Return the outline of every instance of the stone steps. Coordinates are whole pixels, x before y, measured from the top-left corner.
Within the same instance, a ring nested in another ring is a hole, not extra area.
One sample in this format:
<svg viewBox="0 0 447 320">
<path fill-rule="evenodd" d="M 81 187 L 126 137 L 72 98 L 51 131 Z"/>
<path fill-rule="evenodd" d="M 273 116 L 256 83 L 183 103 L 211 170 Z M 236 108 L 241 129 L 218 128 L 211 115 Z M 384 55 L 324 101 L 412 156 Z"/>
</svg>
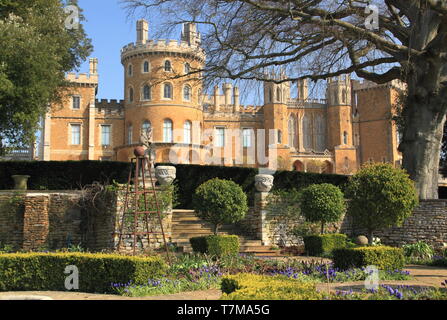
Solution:
<svg viewBox="0 0 447 320">
<path fill-rule="evenodd" d="M 192 252 L 192 248 L 189 241 L 191 237 L 205 236 L 214 234 L 212 224 L 206 222 L 196 216 L 194 210 L 174 210 L 172 218 L 172 241 L 185 252 Z M 236 234 L 239 236 L 240 246 L 240 253 L 253 254 L 259 256 L 277 256 L 279 251 L 271 250 L 269 246 L 263 246 L 261 240 L 250 239 L 243 235 L 243 232 L 233 225 L 225 225 L 219 228 L 219 235 L 229 235 Z"/>
</svg>

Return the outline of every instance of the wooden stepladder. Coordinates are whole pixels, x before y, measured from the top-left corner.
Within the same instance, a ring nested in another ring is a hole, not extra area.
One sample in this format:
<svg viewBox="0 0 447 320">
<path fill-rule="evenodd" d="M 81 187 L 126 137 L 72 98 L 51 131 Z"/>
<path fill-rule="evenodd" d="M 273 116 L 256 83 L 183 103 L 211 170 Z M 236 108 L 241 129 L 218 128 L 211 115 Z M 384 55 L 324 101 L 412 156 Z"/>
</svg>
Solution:
<svg viewBox="0 0 447 320">
<path fill-rule="evenodd" d="M 135 158 L 131 158 L 131 166 L 125 193 L 121 221 L 119 227 L 119 238 L 116 251 L 120 251 L 123 241 L 123 236 L 130 236 L 132 240 L 132 251 L 135 256 L 138 242 L 142 243 L 142 249 L 144 249 L 144 244 L 143 240 L 146 239 L 148 247 L 150 246 L 151 236 L 156 240 L 156 234 L 161 234 L 162 236 L 168 262 L 171 262 L 170 256 L 162 221 L 162 214 L 154 179 L 152 163 L 145 154 L 145 149 L 142 147 L 135 147 L 134 152 Z M 147 182 L 149 182 L 149 188 L 145 187 Z M 159 230 L 155 230 L 158 225 Z"/>
</svg>

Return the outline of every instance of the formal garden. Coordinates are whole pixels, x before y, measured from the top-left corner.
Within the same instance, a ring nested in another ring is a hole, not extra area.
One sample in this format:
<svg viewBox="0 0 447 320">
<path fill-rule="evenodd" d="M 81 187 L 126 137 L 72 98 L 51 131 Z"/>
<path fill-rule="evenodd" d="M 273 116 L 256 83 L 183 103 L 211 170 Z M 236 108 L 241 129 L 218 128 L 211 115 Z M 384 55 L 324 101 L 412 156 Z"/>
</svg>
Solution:
<svg viewBox="0 0 447 320">
<path fill-rule="evenodd" d="M 237 182 L 216 177 L 200 183 L 191 196 L 190 204 L 199 217 L 213 226 L 214 235 L 190 238 L 193 253 L 178 252 L 174 246 L 169 246 L 170 260 L 162 248 L 135 255 L 119 254 L 110 249 L 93 252 L 79 244 L 73 244 L 57 250 L 17 250 L 3 242 L 0 253 L 0 292 L 25 291 L 66 291 L 66 266 L 76 266 L 79 271 L 79 289 L 74 291 L 114 295 L 126 297 L 148 297 L 195 291 L 216 290 L 222 291 L 221 300 L 447 300 L 447 250 L 445 246 L 434 246 L 422 240 L 397 247 L 383 245 L 376 235 L 377 230 L 402 224 L 412 213 L 419 202 L 413 184 L 404 171 L 385 164 L 368 165 L 347 180 L 342 187 L 332 183 L 311 183 L 299 188 L 278 188 L 269 194 L 265 213 L 272 216 L 273 225 L 282 223 L 290 227 L 285 231 L 296 239 L 301 239 L 303 252 L 294 252 L 274 257 L 266 257 L 240 253 L 240 244 L 238 235 L 222 235 L 219 231 L 223 224 L 236 223 L 245 217 L 249 209 L 250 197 Z M 428 285 L 418 284 L 407 266 L 435 267 L 445 271 L 446 277 L 437 284 Z M 351 236 L 338 232 L 336 225 L 348 213 L 362 232 L 357 236 Z"/>
</svg>

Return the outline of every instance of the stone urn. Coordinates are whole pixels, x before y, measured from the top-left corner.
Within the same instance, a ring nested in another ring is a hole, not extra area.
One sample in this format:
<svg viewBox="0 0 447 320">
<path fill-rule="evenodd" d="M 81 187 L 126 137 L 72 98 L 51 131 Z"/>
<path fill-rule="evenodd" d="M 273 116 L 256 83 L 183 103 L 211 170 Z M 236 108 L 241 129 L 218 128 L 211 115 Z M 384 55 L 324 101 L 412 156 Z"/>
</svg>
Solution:
<svg viewBox="0 0 447 320">
<path fill-rule="evenodd" d="M 168 185 L 172 184 L 172 183 L 176 177 L 176 168 L 172 166 L 159 166 L 155 168 L 155 176 L 160 185 Z"/>
<path fill-rule="evenodd" d="M 14 185 L 14 190 L 27 190 L 27 182 L 30 177 L 29 175 L 13 175 L 12 178 L 14 179 L 15 187 Z"/>
<path fill-rule="evenodd" d="M 258 192 L 268 192 L 272 189 L 273 185 L 274 178 L 272 175 L 260 174 L 255 176 L 255 186 Z"/>
</svg>

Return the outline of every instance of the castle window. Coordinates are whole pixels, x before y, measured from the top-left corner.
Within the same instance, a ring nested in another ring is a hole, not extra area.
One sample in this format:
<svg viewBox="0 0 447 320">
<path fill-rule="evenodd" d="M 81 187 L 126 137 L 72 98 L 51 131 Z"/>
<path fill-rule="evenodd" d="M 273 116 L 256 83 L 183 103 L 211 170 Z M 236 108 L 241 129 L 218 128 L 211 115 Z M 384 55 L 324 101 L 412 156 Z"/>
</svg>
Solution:
<svg viewBox="0 0 447 320">
<path fill-rule="evenodd" d="M 282 144 L 282 131 L 280 130 L 278 130 L 277 142 L 278 144 Z"/>
<path fill-rule="evenodd" d="M 171 120 L 169 119 L 165 119 L 163 125 L 163 142 L 168 143 L 172 143 L 173 141 L 173 124 Z"/>
<path fill-rule="evenodd" d="M 192 123 L 190 121 L 186 121 L 184 124 L 184 143 L 189 144 L 193 143 L 192 142 L 192 137 L 191 133 L 192 127 Z"/>
<path fill-rule="evenodd" d="M 74 145 L 80 145 L 81 143 L 81 124 L 72 124 L 70 125 L 71 129 L 71 144 Z"/>
<path fill-rule="evenodd" d="M 171 62 L 168 60 L 166 60 L 164 66 L 164 71 L 169 72 L 173 71 L 172 70 Z"/>
<path fill-rule="evenodd" d="M 343 134 L 343 144 L 346 145 L 348 144 L 348 133 L 345 131 Z"/>
<path fill-rule="evenodd" d="M 128 68 L 128 76 L 131 77 L 133 73 L 133 70 L 132 65 L 129 65 Z"/>
<path fill-rule="evenodd" d="M 164 95 L 163 95 L 165 99 L 172 99 L 172 85 L 168 83 L 164 84 Z"/>
<path fill-rule="evenodd" d="M 133 102 L 134 100 L 134 92 L 133 88 L 129 88 L 129 102 Z"/>
<path fill-rule="evenodd" d="M 215 129 L 216 141 L 215 146 L 218 147 L 224 147 L 225 145 L 225 128 L 221 127 L 216 127 Z"/>
<path fill-rule="evenodd" d="M 143 88 L 143 100 L 150 100 L 151 98 L 151 87 L 149 85 L 145 85 Z"/>
<path fill-rule="evenodd" d="M 184 86 L 183 95 L 183 99 L 186 101 L 190 101 L 191 99 L 191 87 L 189 85 L 185 85 L 187 86 Z"/>
<path fill-rule="evenodd" d="M 79 110 L 80 108 L 80 97 L 78 96 L 73 96 L 72 99 L 72 109 Z"/>
<path fill-rule="evenodd" d="M 246 148 L 250 148 L 252 145 L 252 129 L 248 128 L 244 128 L 243 131 L 243 147 Z"/>
<path fill-rule="evenodd" d="M 133 142 L 133 128 L 132 124 L 130 124 L 128 125 L 127 140 L 128 144 L 132 144 Z"/>
<path fill-rule="evenodd" d="M 190 73 L 190 65 L 189 63 L 185 63 L 184 68 L 184 73 L 186 74 Z"/>
<path fill-rule="evenodd" d="M 268 93 L 268 102 L 271 103 L 273 102 L 272 94 L 272 90 L 273 89 L 269 88 Z"/>
<path fill-rule="evenodd" d="M 149 63 L 148 61 L 144 61 L 143 66 L 143 73 L 148 73 L 149 71 L 149 67 L 150 69 L 149 64 Z"/>
<path fill-rule="evenodd" d="M 146 138 L 149 133 L 151 129 L 151 123 L 147 120 L 145 120 L 142 125 L 141 130 L 142 136 L 143 134 Z"/>
<path fill-rule="evenodd" d="M 304 148 L 306 150 L 312 150 L 313 148 L 313 134 L 311 120 L 312 122 L 310 115 L 306 114 L 303 118 L 302 123 L 303 138 Z"/>
<path fill-rule="evenodd" d="M 111 129 L 111 125 L 101 125 L 101 142 L 102 146 L 108 146 L 110 145 Z"/>
<path fill-rule="evenodd" d="M 288 140 L 289 147 L 290 146 L 294 148 L 297 148 L 297 123 L 296 118 L 292 113 L 289 118 L 288 127 L 288 133 L 289 133 L 288 138 L 289 142 Z"/>
<path fill-rule="evenodd" d="M 276 96 L 277 102 L 281 102 L 281 89 L 278 87 L 276 91 L 276 92 L 277 98 Z"/>
</svg>

